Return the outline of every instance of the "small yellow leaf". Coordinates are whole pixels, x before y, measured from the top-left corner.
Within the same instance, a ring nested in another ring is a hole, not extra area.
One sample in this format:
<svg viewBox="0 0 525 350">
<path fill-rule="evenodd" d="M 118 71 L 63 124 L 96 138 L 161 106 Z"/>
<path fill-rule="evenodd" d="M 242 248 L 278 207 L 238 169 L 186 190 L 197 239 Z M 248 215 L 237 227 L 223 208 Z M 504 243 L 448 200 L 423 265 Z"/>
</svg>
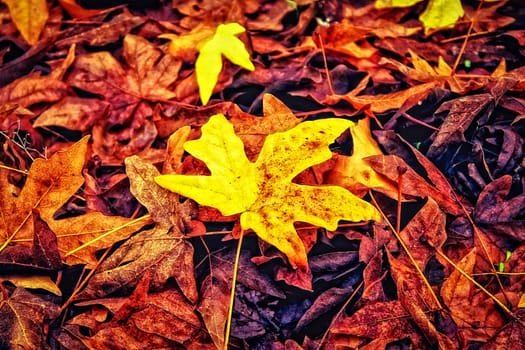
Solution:
<svg viewBox="0 0 525 350">
<path fill-rule="evenodd" d="M 391 8 L 394 7 L 409 7 L 414 5 L 422 1 L 423 0 L 376 0 L 375 4 L 374 4 L 377 9 Z"/>
<path fill-rule="evenodd" d="M 464 11 L 462 6 L 460 0 L 430 0 L 426 8 L 419 18 L 424 25 L 426 35 L 432 29 L 440 29 L 453 28 L 458 19 L 464 15 Z"/>
<path fill-rule="evenodd" d="M 198 140 L 186 142 L 184 147 L 189 153 L 205 162 L 211 172 L 211 176 L 164 175 L 156 177 L 155 181 L 161 186 L 195 200 L 202 205 L 212 206 L 220 210 L 223 215 L 241 213 L 240 222 L 243 229 L 252 229 L 262 239 L 273 245 L 287 255 L 292 266 L 307 269 L 307 261 L 306 250 L 295 229 L 293 223 L 298 221 L 324 227 L 329 230 L 335 230 L 339 220 L 359 221 L 364 220 L 380 220 L 380 215 L 374 207 L 340 186 L 309 186 L 292 183 L 293 179 L 304 170 L 331 158 L 332 154 L 328 146 L 346 129 L 354 125 L 351 121 L 333 118 L 302 123 L 289 130 L 268 135 L 255 163 L 249 161 L 244 152 L 243 143 L 234 132 L 232 126 L 221 113 L 211 117 L 209 122 L 202 127 L 202 137 Z"/>
<path fill-rule="evenodd" d="M 46 0 L 5 0 L 4 2 L 6 3 L 13 21 L 22 36 L 28 43 L 32 45 L 36 44 L 44 27 L 49 15 Z"/>
<path fill-rule="evenodd" d="M 460 0 L 429 0 L 427 6 L 419 18 L 423 24 L 425 29 L 425 33 L 428 34 L 433 29 L 445 29 L 454 27 L 458 19 L 462 17 L 464 13 Z M 423 0 L 376 0 L 375 7 L 378 9 L 397 7 L 410 7 L 422 1 Z"/>
<path fill-rule="evenodd" d="M 243 42 L 235 36 L 245 31 L 244 27 L 237 23 L 229 23 L 227 24 L 220 24 L 212 38 L 207 41 L 202 45 L 195 67 L 201 100 L 203 105 L 206 105 L 212 94 L 222 68 L 222 60 L 221 55 L 223 55 L 233 63 L 240 66 L 245 69 L 252 71 L 256 68 L 250 60 L 250 56 L 245 47 Z"/>
</svg>

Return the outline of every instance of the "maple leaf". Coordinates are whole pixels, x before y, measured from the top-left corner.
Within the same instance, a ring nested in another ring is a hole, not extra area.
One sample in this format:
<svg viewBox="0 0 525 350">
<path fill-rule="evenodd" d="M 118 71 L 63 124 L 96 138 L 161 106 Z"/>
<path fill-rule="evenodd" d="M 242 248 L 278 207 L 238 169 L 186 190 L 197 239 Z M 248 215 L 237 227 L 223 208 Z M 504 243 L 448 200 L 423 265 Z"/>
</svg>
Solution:
<svg viewBox="0 0 525 350">
<path fill-rule="evenodd" d="M 45 319 L 52 319 L 59 316 L 60 313 L 58 305 L 34 295 L 23 288 L 16 288 L 10 296 L 6 295 L 7 290 L 1 287 L 2 298 L 0 301 L 0 344 L 3 349 L 45 349 L 50 348 L 46 345 L 43 326 Z"/>
<path fill-rule="evenodd" d="M 126 171 L 130 180 L 130 189 L 139 202 L 143 204 L 149 211 L 156 225 L 153 229 L 144 231 L 128 240 L 106 259 L 102 262 L 84 290 L 79 294 L 78 299 L 95 298 L 101 298 L 117 292 L 129 291 L 135 286 L 143 275 L 147 273 L 151 274 L 151 290 L 161 290 L 169 278 L 175 278 L 181 290 L 190 301 L 196 302 L 198 296 L 193 271 L 193 246 L 184 237 L 178 224 L 184 220 L 183 216 L 189 216 L 183 204 L 179 204 L 178 195 L 162 188 L 154 182 L 153 178 L 160 174 L 154 166 L 136 156 L 132 156 L 125 159 Z"/>
<path fill-rule="evenodd" d="M 292 266 L 307 269 L 307 261 L 306 250 L 293 225 L 297 221 L 307 222 L 334 231 L 340 219 L 355 221 L 375 219 L 379 221 L 380 216 L 374 207 L 341 187 L 335 186 L 309 186 L 292 183 L 293 179 L 306 168 L 329 159 L 332 155 L 328 147 L 330 143 L 346 129 L 354 124 L 350 121 L 336 118 L 305 122 L 287 131 L 274 133 L 267 137 L 255 163 L 249 161 L 244 152 L 242 140 L 233 132 L 233 127 L 221 113 L 211 117 L 208 123 L 202 127 L 202 135 L 200 139 L 184 143 L 186 151 L 205 162 L 211 172 L 211 176 L 162 175 L 154 178 L 158 184 L 172 191 L 193 199 L 202 205 L 211 206 L 220 210 L 223 215 L 231 215 L 241 213 L 240 222 L 242 229 L 252 229 L 263 240 L 275 246 L 287 256 Z"/>
<path fill-rule="evenodd" d="M 153 113 L 150 101 L 164 101 L 172 98 L 176 95 L 168 88 L 177 78 L 181 62 L 170 55 L 164 53 L 142 37 L 129 34 L 124 37 L 123 46 L 123 55 L 127 63 L 125 67 L 108 52 L 96 52 L 91 54 L 79 55 L 76 59 L 66 79 L 70 85 L 103 97 L 104 101 L 111 104 L 107 117 L 93 128 L 93 151 L 106 162 L 121 166 L 124 157 L 139 153 L 152 144 L 157 135 L 157 130 L 154 124 L 149 118 Z M 74 115 L 74 110 L 70 104 L 62 111 L 76 120 L 78 112 Z M 115 127 L 119 132 L 108 131 Z"/>
<path fill-rule="evenodd" d="M 210 36 L 209 30 L 205 30 L 201 33 L 194 31 L 192 36 L 183 37 L 185 41 L 182 43 L 178 42 L 179 36 L 168 34 L 161 35 L 160 37 L 172 40 L 168 50 L 175 56 L 193 44 L 198 44 L 199 53 L 195 65 L 196 74 L 200 97 L 203 105 L 207 104 L 217 83 L 222 67 L 222 55 L 235 64 L 245 69 L 252 71 L 256 68 L 250 60 L 250 56 L 243 43 L 236 35 L 245 32 L 245 28 L 237 23 L 219 24 L 214 34 Z"/>
<path fill-rule="evenodd" d="M 0 170 L 0 250 L 11 242 L 19 244 L 32 241 L 34 220 L 33 209 L 37 209 L 41 216 L 58 238 L 58 247 L 63 258 L 67 258 L 67 262 L 76 263 L 95 264 L 97 260 L 94 253 L 99 249 L 109 247 L 117 241 L 126 238 L 140 226 L 126 227 L 109 235 L 102 235 L 107 231 L 129 223 L 132 219 L 116 216 L 106 216 L 99 212 L 90 212 L 82 215 L 59 219 L 55 219 L 55 214 L 76 192 L 83 183 L 82 171 L 85 161 L 89 136 L 81 140 L 64 151 L 56 153 L 48 159 L 36 159 L 29 170 L 25 184 L 16 197 L 13 193 L 13 189 L 7 180 L 6 170 Z M 73 254 L 66 253 L 94 239 L 98 238 L 92 244 Z"/>
<path fill-rule="evenodd" d="M 429 0 L 427 6 L 419 18 L 423 24 L 425 29 L 425 33 L 428 34 L 433 29 L 445 29 L 454 27 L 458 19 L 464 15 L 464 11 L 462 6 L 460 0 Z M 376 0 L 375 5 L 378 9 L 393 7 L 410 7 L 422 1 L 423 0 Z"/>
<path fill-rule="evenodd" d="M 49 15 L 46 0 L 4 0 L 9 9 L 10 14 L 14 23 L 22 36 L 28 43 L 32 45 L 36 44 L 44 27 Z"/>
</svg>

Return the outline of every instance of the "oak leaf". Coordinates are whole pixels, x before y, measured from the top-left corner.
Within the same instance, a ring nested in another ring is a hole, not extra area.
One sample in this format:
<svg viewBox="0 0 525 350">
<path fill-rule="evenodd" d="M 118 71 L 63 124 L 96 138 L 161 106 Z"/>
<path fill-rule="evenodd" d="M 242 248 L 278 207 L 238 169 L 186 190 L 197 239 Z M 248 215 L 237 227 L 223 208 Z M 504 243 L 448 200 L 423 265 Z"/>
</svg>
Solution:
<svg viewBox="0 0 525 350">
<path fill-rule="evenodd" d="M 354 124 L 349 121 L 336 118 L 305 122 L 287 131 L 274 133 L 267 137 L 255 163 L 249 161 L 244 152 L 242 140 L 233 132 L 233 127 L 221 113 L 211 117 L 208 123 L 202 127 L 202 138 L 184 143 L 186 151 L 205 162 L 211 172 L 211 176 L 164 175 L 154 178 L 158 184 L 172 191 L 193 199 L 202 205 L 211 206 L 220 210 L 223 215 L 242 213 L 240 219 L 241 226 L 244 230 L 251 229 L 262 239 L 275 246 L 287 256 L 292 266 L 307 269 L 307 261 L 306 250 L 293 225 L 297 221 L 307 222 L 334 231 L 340 219 L 354 221 L 380 219 L 377 209 L 339 186 L 309 186 L 292 183 L 293 179 L 306 168 L 329 159 L 332 155 L 328 147 L 330 143 L 346 129 Z"/>
</svg>

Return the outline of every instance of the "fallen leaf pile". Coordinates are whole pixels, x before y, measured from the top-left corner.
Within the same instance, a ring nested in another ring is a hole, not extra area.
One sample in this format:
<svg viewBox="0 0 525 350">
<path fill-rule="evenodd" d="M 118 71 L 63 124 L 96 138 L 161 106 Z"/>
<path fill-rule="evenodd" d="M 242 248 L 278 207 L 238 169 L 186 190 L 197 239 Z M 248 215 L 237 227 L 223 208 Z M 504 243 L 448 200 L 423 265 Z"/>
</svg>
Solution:
<svg viewBox="0 0 525 350">
<path fill-rule="evenodd" d="M 0 349 L 525 349 L 525 11 L 519 1 L 371 0 L 358 1 L 272 0 L 177 0 L 141 1 L 7 0 L 0 4 L 0 277 Z"/>
</svg>

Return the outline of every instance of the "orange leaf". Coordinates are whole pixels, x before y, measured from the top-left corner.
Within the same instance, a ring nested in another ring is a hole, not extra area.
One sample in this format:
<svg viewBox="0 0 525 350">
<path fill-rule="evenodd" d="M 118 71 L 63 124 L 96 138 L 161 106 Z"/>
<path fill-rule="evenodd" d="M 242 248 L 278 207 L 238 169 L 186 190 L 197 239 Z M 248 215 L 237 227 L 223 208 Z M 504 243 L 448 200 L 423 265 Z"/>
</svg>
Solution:
<svg viewBox="0 0 525 350">
<path fill-rule="evenodd" d="M 127 227 L 108 236 L 101 236 L 106 232 L 132 221 L 128 218 L 113 216 L 105 216 L 98 212 L 92 212 L 81 215 L 58 220 L 54 218 L 55 213 L 72 197 L 84 182 L 82 174 L 87 148 L 88 137 L 85 137 L 65 151 L 56 153 L 48 160 L 36 159 L 30 169 L 24 186 L 16 198 L 13 194 L 12 186 L 8 183 L 6 171 L 0 170 L 0 190 L 2 197 L 0 203 L 0 209 L 3 219 L 0 223 L 0 241 L 3 245 L 0 250 L 10 242 L 18 243 L 31 242 L 33 235 L 33 221 L 32 210 L 37 209 L 40 213 L 42 218 L 57 236 L 59 249 L 63 258 L 69 263 L 82 263 L 91 265 L 96 263 L 95 252 L 100 249 L 109 247 L 117 241 L 127 237 L 141 226 Z M 99 240 L 72 255 L 66 257 L 66 253 L 96 238 Z"/>
</svg>

